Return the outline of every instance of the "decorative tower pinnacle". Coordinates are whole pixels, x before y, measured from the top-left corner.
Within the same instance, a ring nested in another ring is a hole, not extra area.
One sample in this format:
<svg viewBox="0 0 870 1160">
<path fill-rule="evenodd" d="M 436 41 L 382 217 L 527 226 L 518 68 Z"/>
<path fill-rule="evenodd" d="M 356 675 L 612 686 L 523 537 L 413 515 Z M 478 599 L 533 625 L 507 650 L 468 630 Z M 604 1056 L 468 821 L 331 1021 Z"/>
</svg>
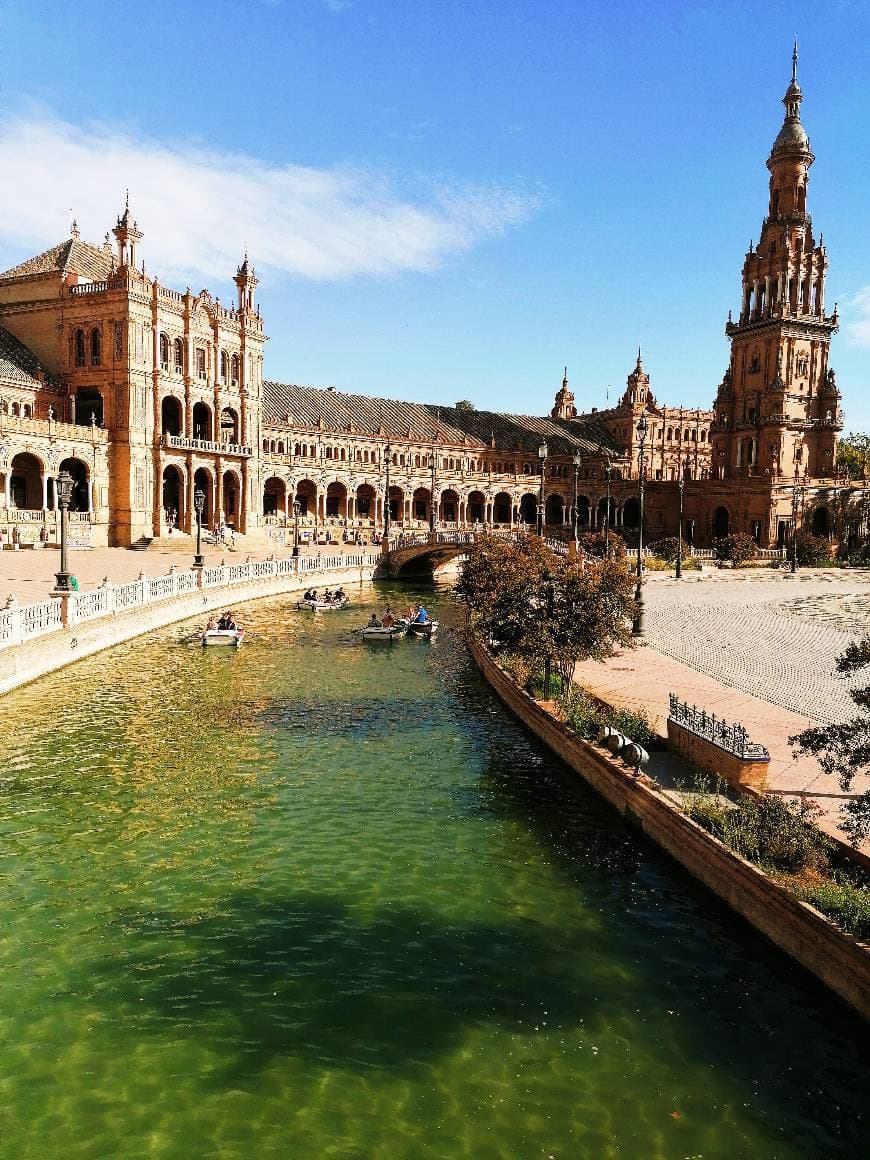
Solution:
<svg viewBox="0 0 870 1160">
<path fill-rule="evenodd" d="M 259 282 L 254 269 L 250 264 L 247 251 L 245 251 L 243 262 L 237 269 L 234 281 L 238 289 L 238 307 L 241 312 L 253 313 L 254 307 L 254 291 Z"/>
<path fill-rule="evenodd" d="M 144 236 L 138 227 L 138 223 L 132 219 L 129 202 L 129 191 L 127 189 L 124 213 L 118 217 L 116 225 L 112 231 L 116 239 L 117 247 L 117 260 L 120 267 L 128 266 L 135 267 L 136 263 L 136 246 L 139 240 Z"/>
<path fill-rule="evenodd" d="M 648 403 L 654 404 L 655 400 L 649 390 L 650 378 L 643 368 L 641 347 L 639 345 L 635 368 L 627 377 L 627 388 L 622 397 L 620 405 L 624 407 L 630 407 L 642 410 L 646 409 Z"/>
<path fill-rule="evenodd" d="M 556 393 L 554 406 L 551 411 L 551 417 L 555 419 L 571 419 L 576 417 L 577 413 L 573 394 L 569 388 L 567 367 L 565 365 L 561 389 Z"/>
</svg>

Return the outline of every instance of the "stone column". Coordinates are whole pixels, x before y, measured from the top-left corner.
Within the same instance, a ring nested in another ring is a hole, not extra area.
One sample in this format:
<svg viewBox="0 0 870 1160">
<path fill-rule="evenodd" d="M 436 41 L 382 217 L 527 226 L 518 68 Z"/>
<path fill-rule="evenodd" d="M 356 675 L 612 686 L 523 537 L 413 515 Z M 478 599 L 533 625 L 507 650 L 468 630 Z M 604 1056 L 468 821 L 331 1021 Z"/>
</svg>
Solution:
<svg viewBox="0 0 870 1160">
<path fill-rule="evenodd" d="M 42 498 L 42 511 L 48 511 L 48 476 L 45 472 L 41 474 Z"/>
</svg>

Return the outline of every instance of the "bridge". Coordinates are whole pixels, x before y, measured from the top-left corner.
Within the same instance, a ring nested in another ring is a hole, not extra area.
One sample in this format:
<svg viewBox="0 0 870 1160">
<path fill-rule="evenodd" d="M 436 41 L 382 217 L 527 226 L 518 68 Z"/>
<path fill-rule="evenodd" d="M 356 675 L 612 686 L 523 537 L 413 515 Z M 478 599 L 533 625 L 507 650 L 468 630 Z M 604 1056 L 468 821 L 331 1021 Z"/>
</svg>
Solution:
<svg viewBox="0 0 870 1160">
<path fill-rule="evenodd" d="M 460 558 L 466 554 L 470 545 L 481 539 L 491 538 L 510 539 L 528 533 L 528 529 L 522 527 L 510 530 L 504 529 L 497 530 L 487 529 L 478 532 L 461 530 L 404 533 L 391 540 L 387 557 L 387 575 L 392 578 L 410 572 L 424 569 L 433 573 L 448 563 Z M 561 554 L 567 553 L 567 545 L 562 541 L 546 539 L 547 545 Z"/>
</svg>

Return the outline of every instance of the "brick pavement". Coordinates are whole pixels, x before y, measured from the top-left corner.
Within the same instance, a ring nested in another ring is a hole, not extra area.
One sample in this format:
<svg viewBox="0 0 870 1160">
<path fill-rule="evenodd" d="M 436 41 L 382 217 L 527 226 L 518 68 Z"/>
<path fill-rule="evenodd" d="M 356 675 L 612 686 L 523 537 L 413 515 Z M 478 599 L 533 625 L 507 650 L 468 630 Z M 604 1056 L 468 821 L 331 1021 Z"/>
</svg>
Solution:
<svg viewBox="0 0 870 1160">
<path fill-rule="evenodd" d="M 771 755 L 769 786 L 780 793 L 809 793 L 824 811 L 823 828 L 842 836 L 835 826 L 843 795 L 835 779 L 823 774 L 814 758 L 795 758 L 787 739 L 810 723 L 848 716 L 850 705 L 842 679 L 833 672 L 833 657 L 851 640 L 869 629 L 864 602 L 870 594 L 870 575 L 805 575 L 806 580 L 732 578 L 682 585 L 658 576 L 646 586 L 648 643 L 604 663 L 586 662 L 578 666 L 574 679 L 610 703 L 624 708 L 644 708 L 663 735 L 666 731 L 669 692 L 747 728 L 752 739 L 766 745 Z M 855 780 L 854 792 L 870 789 L 870 775 Z"/>
</svg>

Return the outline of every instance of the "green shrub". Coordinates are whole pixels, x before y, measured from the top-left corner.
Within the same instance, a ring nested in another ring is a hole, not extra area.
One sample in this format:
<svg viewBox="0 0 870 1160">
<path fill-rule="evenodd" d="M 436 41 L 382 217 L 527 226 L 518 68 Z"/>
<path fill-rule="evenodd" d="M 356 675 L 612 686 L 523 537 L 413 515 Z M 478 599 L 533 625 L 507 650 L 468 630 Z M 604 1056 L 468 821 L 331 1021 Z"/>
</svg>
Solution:
<svg viewBox="0 0 870 1160">
<path fill-rule="evenodd" d="M 609 725 L 647 749 L 657 739 L 647 715 L 643 710 L 635 711 L 610 709 L 602 706 L 580 687 L 573 686 L 562 700 L 568 725 L 586 739 L 594 739 L 602 726 Z"/>
<path fill-rule="evenodd" d="M 790 873 L 808 869 L 822 869 L 826 867 L 830 842 L 814 823 L 819 808 L 803 800 L 791 803 L 776 795 L 758 799 L 743 795 L 733 807 L 717 799 L 695 798 L 688 802 L 686 813 L 737 853 L 762 867 Z"/>
<path fill-rule="evenodd" d="M 544 674 L 542 669 L 527 681 L 526 686 L 531 695 L 536 699 L 541 699 L 544 692 Z M 550 679 L 550 699 L 562 699 L 563 684 L 561 676 L 553 670 Z"/>
<path fill-rule="evenodd" d="M 665 537 L 650 544 L 650 549 L 657 558 L 672 565 L 675 563 L 682 543 L 681 557 L 684 562 L 691 557 L 691 551 L 685 540 L 681 541 L 678 537 Z"/>
<path fill-rule="evenodd" d="M 719 560 L 729 560 L 736 566 L 756 558 L 758 553 L 757 545 L 752 537 L 745 533 L 736 533 L 717 539 L 713 545 Z"/>
<path fill-rule="evenodd" d="M 805 530 L 800 530 L 796 536 L 795 546 L 798 564 L 802 566 L 818 566 L 830 562 L 832 553 L 829 541 L 825 537 L 816 536 Z"/>
<path fill-rule="evenodd" d="M 605 535 L 603 531 L 587 531 L 579 536 L 578 542 L 582 551 L 590 555 L 603 558 L 605 554 Z M 611 557 L 618 558 L 625 556 L 626 552 L 625 539 L 611 527 L 607 540 Z"/>
<path fill-rule="evenodd" d="M 864 939 L 870 938 L 870 892 L 864 887 L 846 882 L 827 880 L 816 883 L 806 884 L 789 884 L 789 887 L 798 898 L 809 903 L 829 917 L 846 931 L 859 938 Z"/>
</svg>

